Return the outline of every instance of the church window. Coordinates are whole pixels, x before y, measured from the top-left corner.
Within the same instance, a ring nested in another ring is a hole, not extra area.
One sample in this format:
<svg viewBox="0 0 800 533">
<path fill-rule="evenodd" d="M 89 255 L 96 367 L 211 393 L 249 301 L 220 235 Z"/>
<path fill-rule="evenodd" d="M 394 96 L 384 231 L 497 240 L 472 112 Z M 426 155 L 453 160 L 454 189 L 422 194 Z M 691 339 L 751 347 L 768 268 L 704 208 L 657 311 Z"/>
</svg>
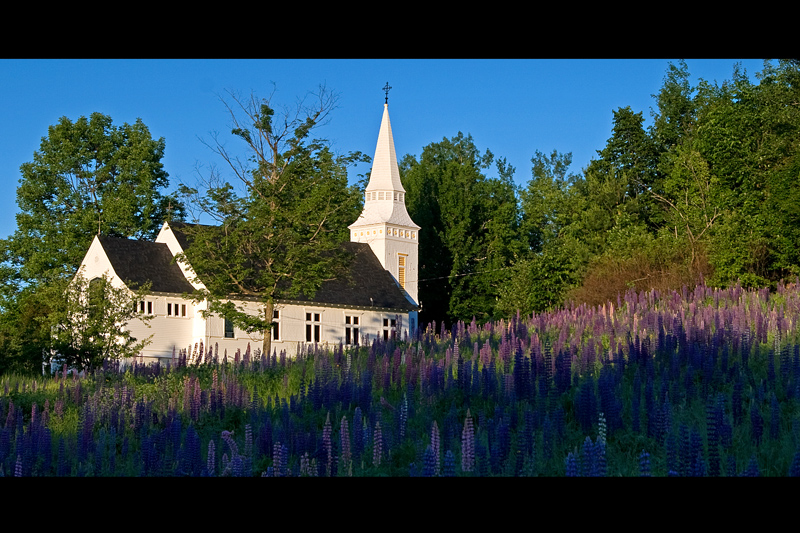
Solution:
<svg viewBox="0 0 800 533">
<path fill-rule="evenodd" d="M 147 314 L 153 314 L 153 302 L 151 301 L 147 301 Z"/>
<path fill-rule="evenodd" d="M 167 316 L 172 316 L 172 303 L 167 303 Z M 177 307 L 176 306 L 176 311 L 177 311 Z M 177 312 L 176 313 L 177 316 Z"/>
<path fill-rule="evenodd" d="M 280 340 L 280 314 L 279 310 L 273 310 L 272 333 L 272 340 Z"/>
<path fill-rule="evenodd" d="M 384 200 L 384 192 L 380 191 L 382 192 L 378 192 L 378 200 Z"/>
<path fill-rule="evenodd" d="M 396 319 L 384 318 L 383 321 L 383 333 L 384 341 L 388 341 L 391 336 L 392 339 L 396 338 L 396 331 L 397 321 Z"/>
<path fill-rule="evenodd" d="M 181 304 L 181 316 L 184 317 L 186 316 L 186 306 L 185 304 Z"/>
<path fill-rule="evenodd" d="M 406 281 L 406 268 L 407 254 L 398 254 L 398 281 L 401 287 L 405 289 Z"/>
<path fill-rule="evenodd" d="M 394 195 L 394 201 L 398 201 L 399 196 L 397 192 L 395 192 Z"/>
<path fill-rule="evenodd" d="M 232 321 L 228 318 L 224 316 L 224 337 L 227 338 L 234 338 L 234 329 Z"/>
<path fill-rule="evenodd" d="M 306 312 L 306 342 L 320 342 L 321 336 L 321 317 L 320 313 L 316 313 Z"/>
<path fill-rule="evenodd" d="M 359 344 L 359 316 L 345 316 L 345 345 Z"/>
</svg>

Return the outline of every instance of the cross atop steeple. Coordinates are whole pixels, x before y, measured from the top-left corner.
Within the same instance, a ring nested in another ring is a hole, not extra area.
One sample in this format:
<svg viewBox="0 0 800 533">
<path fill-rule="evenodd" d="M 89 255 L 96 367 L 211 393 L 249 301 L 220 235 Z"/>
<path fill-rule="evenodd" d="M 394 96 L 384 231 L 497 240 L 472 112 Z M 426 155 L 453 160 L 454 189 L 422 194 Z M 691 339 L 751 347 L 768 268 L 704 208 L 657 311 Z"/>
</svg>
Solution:
<svg viewBox="0 0 800 533">
<path fill-rule="evenodd" d="M 385 103 L 388 104 L 388 96 L 389 90 L 393 87 L 390 87 L 387 81 L 385 85 L 383 88 L 383 89 L 385 92 Z"/>
</svg>

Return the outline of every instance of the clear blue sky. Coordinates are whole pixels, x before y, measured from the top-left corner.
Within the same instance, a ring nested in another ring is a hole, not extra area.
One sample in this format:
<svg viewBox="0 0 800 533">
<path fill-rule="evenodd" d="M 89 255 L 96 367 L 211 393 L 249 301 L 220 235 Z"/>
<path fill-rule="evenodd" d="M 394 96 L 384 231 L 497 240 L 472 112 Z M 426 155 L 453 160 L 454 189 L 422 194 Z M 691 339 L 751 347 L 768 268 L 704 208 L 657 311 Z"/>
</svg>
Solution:
<svg viewBox="0 0 800 533">
<path fill-rule="evenodd" d="M 535 151 L 573 152 L 573 172 L 584 168 L 611 135 L 613 110 L 629 105 L 649 122 L 654 93 L 659 91 L 670 59 L 262 59 L 100 59 L 0 59 L 0 125 L 0 179 L 5 194 L 0 195 L 0 239 L 15 232 L 16 196 L 20 165 L 31 160 L 48 128 L 64 116 L 74 120 L 97 111 L 111 116 L 116 125 L 142 118 L 154 138 L 164 137 L 166 144 L 165 166 L 173 186 L 195 183 L 195 166 L 215 163 L 214 154 L 199 140 L 216 131 L 224 138 L 230 129 L 228 114 L 217 97 L 230 90 L 267 96 L 276 87 L 273 103 L 288 103 L 323 84 L 341 95 L 330 123 L 318 134 L 330 139 L 340 152 L 359 150 L 373 157 L 384 100 L 383 84 L 390 83 L 389 107 L 398 158 L 409 153 L 418 156 L 426 145 L 463 132 L 472 135 L 477 147 L 503 157 L 516 168 L 515 181 L 522 186 L 530 179 L 530 159 Z M 699 78 L 718 83 L 731 78 L 734 63 L 741 62 L 752 79 L 764 64 L 761 59 L 686 59 L 693 81 Z"/>
</svg>

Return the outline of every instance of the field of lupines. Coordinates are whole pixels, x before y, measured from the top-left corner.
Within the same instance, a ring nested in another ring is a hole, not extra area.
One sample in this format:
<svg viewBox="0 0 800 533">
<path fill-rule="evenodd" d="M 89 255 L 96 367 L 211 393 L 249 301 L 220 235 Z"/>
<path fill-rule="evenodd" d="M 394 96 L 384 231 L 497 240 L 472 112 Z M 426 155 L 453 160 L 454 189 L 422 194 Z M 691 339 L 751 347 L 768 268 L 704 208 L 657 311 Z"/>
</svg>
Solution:
<svg viewBox="0 0 800 533">
<path fill-rule="evenodd" d="M 124 370 L 110 364 L 84 378 L 63 373 L 39 379 L 5 375 L 0 384 L 0 470 L 6 476 L 573 476 L 800 476 L 800 289 L 794 284 L 773 291 L 699 288 L 666 294 L 631 292 L 604 307 L 573 306 L 552 312 L 481 325 L 458 323 L 448 332 L 432 325 L 412 338 L 385 343 L 377 340 L 355 350 L 311 350 L 292 357 L 244 353 L 223 362 L 213 348 L 196 347 L 196 354 L 180 355 L 170 367 L 135 364 Z"/>
</svg>

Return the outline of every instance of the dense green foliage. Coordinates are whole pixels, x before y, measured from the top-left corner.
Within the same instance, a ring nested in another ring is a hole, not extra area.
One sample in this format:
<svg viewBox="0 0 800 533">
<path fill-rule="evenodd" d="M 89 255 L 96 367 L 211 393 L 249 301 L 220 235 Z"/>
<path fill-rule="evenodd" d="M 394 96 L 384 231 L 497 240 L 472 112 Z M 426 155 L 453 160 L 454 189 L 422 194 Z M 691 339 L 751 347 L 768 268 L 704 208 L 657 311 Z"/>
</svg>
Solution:
<svg viewBox="0 0 800 533">
<path fill-rule="evenodd" d="M 211 148 L 227 161 L 234 177 L 233 183 L 214 173 L 196 188 L 182 187 L 187 200 L 219 223 L 215 226 L 191 225 L 184 228 L 192 240 L 184 256 L 207 289 L 197 292 L 196 297 L 210 301 L 209 312 L 225 315 L 242 330 L 269 332 L 275 299 L 312 296 L 324 280 L 333 278 L 346 270 L 348 256 L 340 246 L 348 239 L 347 225 L 357 219 L 361 206 L 361 192 L 347 184 L 347 166 L 367 159 L 359 152 L 336 156 L 325 141 L 309 138 L 314 129 L 321 124 L 335 105 L 336 97 L 322 88 L 310 107 L 303 106 L 277 117 L 269 99 L 232 97 L 233 103 L 226 103 L 233 121 L 232 136 L 244 143 L 247 154 L 246 163 L 233 156 L 220 141 Z M 253 298 L 264 304 L 264 315 L 256 317 L 230 303 L 231 294 Z M 265 333 L 263 351 L 269 353 L 270 335 Z"/>
<path fill-rule="evenodd" d="M 96 369 L 105 361 L 115 361 L 137 357 L 150 340 L 133 337 L 125 325 L 135 318 L 146 323 L 154 317 L 138 312 L 138 301 L 149 293 L 147 288 L 140 288 L 134 293 L 124 287 L 114 287 L 107 276 L 87 280 L 81 270 L 68 284 L 48 285 L 53 304 L 45 322 L 50 328 L 50 348 L 57 356 L 53 362 L 57 364 L 66 364 L 71 368 L 90 371 Z"/>
<path fill-rule="evenodd" d="M 18 213 L 16 232 L 0 242 L 2 258 L 0 288 L 0 370 L 27 372 L 40 370 L 43 356 L 47 356 L 52 347 L 50 331 L 58 308 L 66 304 L 64 293 L 67 281 L 74 276 L 95 235 L 100 234 L 121 237 L 153 239 L 166 219 L 181 219 L 183 211 L 182 203 L 163 191 L 168 187 L 168 175 L 161 162 L 165 147 L 164 139 L 153 140 L 147 127 L 139 119 L 133 124 L 114 125 L 110 117 L 94 112 L 89 118 L 81 117 L 74 122 L 64 116 L 49 129 L 32 161 L 22 165 L 17 194 Z"/>
<path fill-rule="evenodd" d="M 670 290 L 705 282 L 722 288 L 738 282 L 747 287 L 772 287 L 800 272 L 800 61 L 783 59 L 776 64 L 767 60 L 755 83 L 736 65 L 731 79 L 718 85 L 701 79 L 693 86 L 686 63 L 670 64 L 651 110 L 653 122 L 646 128 L 643 114 L 625 106 L 614 111 L 611 137 L 586 168 L 570 173 L 571 153 L 533 154 L 530 181 L 515 191 L 498 195 L 464 184 L 495 183 L 481 173 L 491 161 L 491 151 L 482 157 L 464 136 L 426 147 L 420 162 L 407 156 L 400 170 L 409 192 L 409 212 L 421 226 L 421 278 L 433 280 L 420 289 L 427 318 L 449 323 L 473 315 L 478 319 L 547 310 L 568 300 L 599 304 L 630 288 Z M 466 267 L 493 256 L 485 250 L 494 250 L 493 274 L 489 283 L 477 281 L 486 276 Z M 510 188 L 512 169 L 497 181 Z M 492 233 L 490 220 L 502 227 L 502 233 Z M 487 249 L 488 241 L 501 245 Z"/>
<path fill-rule="evenodd" d="M 422 321 L 470 320 L 474 317 L 481 321 L 497 317 L 495 302 L 509 276 L 507 269 L 525 248 L 518 238 L 519 216 L 512 177 L 514 170 L 502 158 L 495 161 L 490 150 L 481 155 L 471 137 L 459 133 L 456 137 L 426 146 L 419 160 L 407 154 L 399 164 L 406 195 L 407 208 L 412 219 L 421 226 L 419 243 L 419 292 L 422 302 Z M 484 173 L 494 163 L 498 173 L 498 178 L 489 178 Z"/>
<path fill-rule="evenodd" d="M 133 238 L 154 238 L 167 218 L 174 217 L 182 212 L 182 204 L 161 191 L 168 186 L 168 175 L 161 162 L 165 147 L 164 138 L 154 140 L 146 126 L 139 119 L 133 124 L 113 125 L 110 116 L 94 113 L 89 118 L 83 117 L 74 122 L 65 117 L 49 129 L 32 161 L 22 165 L 17 196 L 19 210 L 16 233 L 1 243 L 6 259 L 13 269 L 17 285 L 44 282 L 74 275 L 95 234 Z"/>
</svg>

